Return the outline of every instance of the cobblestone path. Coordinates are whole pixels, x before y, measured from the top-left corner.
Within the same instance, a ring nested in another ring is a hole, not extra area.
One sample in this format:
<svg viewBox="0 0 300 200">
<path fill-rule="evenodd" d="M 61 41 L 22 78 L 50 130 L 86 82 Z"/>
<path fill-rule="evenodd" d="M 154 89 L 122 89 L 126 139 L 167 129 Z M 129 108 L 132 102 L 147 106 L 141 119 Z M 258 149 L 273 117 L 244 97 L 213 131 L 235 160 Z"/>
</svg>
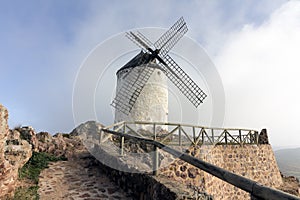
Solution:
<svg viewBox="0 0 300 200">
<path fill-rule="evenodd" d="M 59 200 L 63 199 L 70 200 L 94 200 L 105 199 L 109 200 L 122 199 L 127 200 L 133 199 L 111 181 L 96 166 L 90 166 L 90 163 L 81 159 L 76 159 L 71 161 L 62 161 L 51 163 L 47 169 L 43 170 L 40 175 L 39 182 L 39 188 L 38 192 L 41 200 Z"/>
</svg>

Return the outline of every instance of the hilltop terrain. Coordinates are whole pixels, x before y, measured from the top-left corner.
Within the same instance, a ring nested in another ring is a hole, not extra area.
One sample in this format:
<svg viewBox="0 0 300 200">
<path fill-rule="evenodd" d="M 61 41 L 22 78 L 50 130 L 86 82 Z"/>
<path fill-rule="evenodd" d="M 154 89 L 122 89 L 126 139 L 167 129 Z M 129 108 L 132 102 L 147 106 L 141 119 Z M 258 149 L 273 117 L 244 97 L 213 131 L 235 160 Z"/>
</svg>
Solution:
<svg viewBox="0 0 300 200">
<path fill-rule="evenodd" d="M 32 127 L 21 127 L 10 130 L 7 124 L 8 113 L 6 109 L 0 105 L 0 190 L 0 199 L 4 199 L 13 198 L 14 194 L 16 199 L 20 200 L 25 199 L 38 199 L 38 195 L 42 199 L 49 199 L 49 195 L 53 197 L 61 196 L 55 199 L 73 199 L 74 196 L 77 199 L 108 197 L 111 199 L 124 199 L 128 197 L 132 194 L 138 194 L 135 188 L 134 192 L 122 192 L 116 184 L 120 180 L 119 178 L 110 180 L 106 175 L 109 172 L 104 172 L 98 169 L 105 168 L 104 164 L 100 166 L 98 161 L 88 152 L 83 144 L 79 132 L 85 132 L 92 140 L 93 133 L 99 131 L 101 124 L 92 121 L 84 123 L 75 129 L 69 134 L 57 134 L 53 136 L 46 132 L 36 133 Z M 283 184 L 279 189 L 295 195 L 299 195 L 299 183 L 297 179 L 293 177 L 283 177 Z M 190 170 L 184 166 L 184 164 L 182 160 L 178 170 L 180 177 L 187 178 L 187 176 L 182 176 Z M 36 167 L 30 168 L 29 163 L 38 166 L 42 164 L 49 167 L 36 174 Z M 35 174 L 34 181 L 28 182 L 28 179 L 22 179 L 22 177 L 29 177 Z M 45 158 L 51 161 L 59 159 L 57 163 L 51 163 L 47 166 Z M 286 152 L 291 155 L 297 158 L 298 153 Z M 175 183 L 176 188 L 180 188 L 180 184 L 177 180 Z M 294 166 L 298 166 L 295 161 L 300 161 L 294 158 Z M 288 157 L 279 153 L 279 157 Z M 32 198 L 32 193 L 37 198 Z M 62 160 L 57 158 L 65 158 Z M 189 176 L 193 176 L 192 172 Z M 127 180 L 126 185 L 129 185 Z M 167 194 L 163 193 L 164 197 Z M 151 196 L 153 194 L 148 192 Z"/>
<path fill-rule="evenodd" d="M 275 151 L 275 156 L 279 167 L 282 173 L 287 176 L 294 176 L 298 178 L 300 181 L 300 148 L 294 148 L 292 149 L 283 149 Z"/>
</svg>

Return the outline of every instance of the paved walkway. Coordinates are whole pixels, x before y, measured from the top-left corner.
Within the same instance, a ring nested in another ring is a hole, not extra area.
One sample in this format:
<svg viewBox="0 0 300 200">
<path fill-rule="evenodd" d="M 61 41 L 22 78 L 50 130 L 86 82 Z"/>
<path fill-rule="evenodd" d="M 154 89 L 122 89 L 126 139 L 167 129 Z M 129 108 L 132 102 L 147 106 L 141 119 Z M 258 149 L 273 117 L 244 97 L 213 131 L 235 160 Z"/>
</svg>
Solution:
<svg viewBox="0 0 300 200">
<path fill-rule="evenodd" d="M 105 199 L 109 200 L 122 199 L 126 200 L 133 199 L 106 177 L 96 166 L 91 166 L 90 161 L 85 161 L 81 159 L 70 161 L 62 161 L 51 163 L 47 169 L 43 170 L 40 175 L 39 182 L 39 188 L 38 192 L 41 200 L 59 200 L 63 199 L 70 200 L 94 200 Z"/>
</svg>

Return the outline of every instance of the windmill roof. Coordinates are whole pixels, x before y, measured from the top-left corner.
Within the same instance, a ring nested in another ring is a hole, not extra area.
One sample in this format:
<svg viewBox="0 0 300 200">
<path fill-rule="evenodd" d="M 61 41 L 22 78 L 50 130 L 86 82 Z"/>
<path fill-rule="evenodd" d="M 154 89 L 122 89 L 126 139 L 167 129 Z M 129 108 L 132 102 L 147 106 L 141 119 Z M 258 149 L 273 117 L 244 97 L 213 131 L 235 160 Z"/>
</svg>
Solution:
<svg viewBox="0 0 300 200">
<path fill-rule="evenodd" d="M 123 70 L 126 69 L 139 66 L 143 64 L 146 64 L 152 61 L 153 59 L 151 55 L 147 53 L 145 53 L 142 51 L 133 58 L 126 64 L 117 71 L 117 75 L 118 73 L 118 72 Z"/>
</svg>

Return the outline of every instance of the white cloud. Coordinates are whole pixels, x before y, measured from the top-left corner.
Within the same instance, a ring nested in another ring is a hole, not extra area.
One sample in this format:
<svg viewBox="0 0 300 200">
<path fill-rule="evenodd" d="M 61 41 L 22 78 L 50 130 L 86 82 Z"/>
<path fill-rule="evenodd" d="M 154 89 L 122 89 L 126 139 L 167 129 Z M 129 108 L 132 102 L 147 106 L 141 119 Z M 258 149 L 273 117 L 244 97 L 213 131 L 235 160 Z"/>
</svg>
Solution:
<svg viewBox="0 0 300 200">
<path fill-rule="evenodd" d="M 274 12 L 267 21 L 257 27 L 250 24 L 244 26 L 242 30 L 231 35 L 230 39 L 226 43 L 216 58 L 216 65 L 219 67 L 221 76 L 224 82 L 227 106 L 226 113 L 227 111 L 225 124 L 229 126 L 245 126 L 260 129 L 258 128 L 268 127 L 271 142 L 276 145 L 300 145 L 300 129 L 298 125 L 300 117 L 300 81 L 299 77 L 300 71 L 300 1 L 291 1 L 286 3 Z"/>
<path fill-rule="evenodd" d="M 20 10 L 12 6 L 14 15 L 9 15 L 5 12 L 1 12 L 0 22 L 4 25 L 6 31 L 0 34 L 2 43 L 0 65 L 10 70 L 2 70 L 2 90 L 7 90 L 4 101 L 2 97 L 1 103 L 6 104 L 11 112 L 10 118 L 13 123 L 20 123 L 32 125 L 38 130 L 45 130 L 54 133 L 58 131 L 70 131 L 74 126 L 72 118 L 72 88 L 76 73 L 82 61 L 95 46 L 115 34 L 130 29 L 144 27 L 169 27 L 179 16 L 184 16 L 189 28 L 187 35 L 191 36 L 207 49 L 210 55 L 215 55 L 223 45 L 229 35 L 245 23 L 260 24 L 262 19 L 266 16 L 285 0 L 246 0 L 242 2 L 235 0 L 228 2 L 206 0 L 185 2 L 179 1 L 151 1 L 143 2 L 134 0 L 123 3 L 116 1 L 105 2 L 101 1 L 91 1 L 85 4 L 74 2 L 70 4 L 46 3 L 41 3 L 42 9 L 38 12 L 29 12 L 33 5 L 40 7 L 35 2 L 27 1 L 23 4 L 19 4 Z M 4 5 L 0 7 L 9 11 Z M 249 29 L 257 30 L 253 26 Z M 19 108 L 25 109 L 22 113 Z M 68 7 L 67 11 L 64 6 Z"/>
</svg>

